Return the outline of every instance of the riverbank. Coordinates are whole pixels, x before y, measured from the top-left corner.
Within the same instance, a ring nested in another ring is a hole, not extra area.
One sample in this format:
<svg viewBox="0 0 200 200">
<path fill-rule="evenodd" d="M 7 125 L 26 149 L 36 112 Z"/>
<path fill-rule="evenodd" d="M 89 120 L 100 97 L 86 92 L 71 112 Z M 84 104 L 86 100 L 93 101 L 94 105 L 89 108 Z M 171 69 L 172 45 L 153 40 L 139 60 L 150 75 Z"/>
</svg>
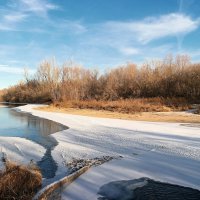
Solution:
<svg viewBox="0 0 200 200">
<path fill-rule="evenodd" d="M 191 127 L 187 124 L 181 123 L 149 122 L 102 118 L 84 116 L 69 114 L 54 112 L 47 112 L 39 110 L 35 110 L 36 106 L 27 105 L 20 108 L 23 111 L 30 112 L 34 115 L 61 123 L 69 127 L 68 130 L 56 133 L 51 135 L 59 142 L 52 153 L 54 159 L 58 164 L 57 177 L 61 176 L 66 173 L 66 167 L 64 163 L 69 162 L 76 158 L 85 159 L 106 156 L 123 156 L 124 158 L 118 161 L 112 161 L 104 165 L 107 169 L 101 174 L 102 182 L 97 179 L 91 174 L 92 170 L 97 170 L 98 167 L 90 170 L 86 173 L 90 174 L 90 182 L 85 186 L 86 179 L 82 175 L 83 179 L 82 184 L 78 184 L 80 179 L 76 181 L 65 190 L 63 192 L 63 199 L 70 199 L 69 194 L 69 190 L 73 192 L 78 191 L 73 189 L 78 186 L 85 194 L 89 191 L 88 196 L 83 196 L 79 199 L 86 199 L 92 195 L 96 197 L 96 191 L 102 183 L 106 183 L 108 179 L 113 180 L 118 180 L 131 178 L 150 177 L 162 181 L 182 185 L 189 187 L 198 188 L 200 174 L 199 170 L 200 166 L 199 153 L 200 155 L 200 132 L 198 127 Z M 108 164 L 113 163 L 120 167 L 114 171 L 113 165 Z M 90 190 L 91 187 L 96 187 L 96 190 Z M 118 165 L 114 162 L 119 162 Z M 110 169 L 112 173 L 107 170 Z M 148 162 L 146 161 L 149 156 Z M 91 182 L 92 179 L 95 183 Z"/>
<path fill-rule="evenodd" d="M 77 159 L 89 159 L 106 156 L 122 156 L 123 158 L 119 160 L 114 160 L 92 169 L 78 179 L 67 188 L 63 188 L 62 199 L 94 199 L 98 197 L 97 192 L 102 185 L 114 180 L 126 180 L 144 177 L 149 177 L 153 179 L 194 188 L 198 189 L 200 180 L 200 174 L 199 170 L 200 166 L 200 128 L 197 126 L 193 126 L 183 123 L 150 122 L 103 118 L 92 117 L 77 115 L 54 112 L 48 112 L 41 110 L 35 110 L 39 105 L 28 105 L 17 108 L 19 111 L 32 113 L 33 115 L 58 122 L 69 127 L 69 129 L 53 134 L 52 137 L 56 139 L 58 144 L 51 153 L 58 166 L 56 175 L 53 179 L 46 181 L 45 185 L 65 176 L 68 170 L 65 164 Z M 79 197 L 73 198 L 78 188 L 81 191 Z"/>
<path fill-rule="evenodd" d="M 37 110 L 45 111 L 49 112 L 53 112 L 69 114 L 87 116 L 93 117 L 108 118 L 115 119 L 132 120 L 141 121 L 160 122 L 164 122 L 185 123 L 200 123 L 200 116 L 199 114 L 195 114 L 193 113 L 197 110 L 196 109 L 192 109 L 188 111 L 183 111 L 175 112 L 169 111 L 171 112 L 145 112 L 130 114 L 123 113 L 117 112 L 112 112 L 103 110 L 85 109 L 67 108 L 59 107 L 61 108 L 51 105 L 49 106 L 48 106 L 37 108 Z"/>
<path fill-rule="evenodd" d="M 8 106 L 2 105 L 0 103 L 0 108 L 3 108 Z"/>
<path fill-rule="evenodd" d="M 74 200 L 97 199 L 116 199 L 134 199 L 129 197 L 131 191 L 131 193 L 133 198 L 135 191 L 133 190 L 144 187 L 147 183 L 140 182 L 135 184 L 134 181 L 137 181 L 139 179 L 151 179 L 158 182 L 174 184 L 178 187 L 176 191 L 173 191 L 174 197 L 169 199 L 191 199 L 198 200 L 200 196 L 200 191 L 198 192 L 198 196 L 193 196 L 191 192 L 188 197 L 184 196 L 183 191 L 181 195 L 179 194 L 181 190 L 178 188 L 181 186 L 185 186 L 189 188 L 194 188 L 199 190 L 199 162 L 188 158 L 187 159 L 180 156 L 172 155 L 164 153 L 159 153 L 156 149 L 146 152 L 142 152 L 138 154 L 133 154 L 132 156 L 126 157 L 121 160 L 114 160 L 97 167 L 91 169 L 81 176 L 71 184 L 63 190 L 62 196 L 62 200 Z M 140 198 L 143 199 L 150 199 L 150 196 L 153 196 L 155 200 L 159 199 L 159 200 L 171 197 L 170 196 L 170 191 L 167 195 L 165 192 L 168 188 L 166 186 L 164 191 L 157 189 L 162 185 L 157 183 L 157 187 L 152 190 L 154 191 L 143 191 L 143 193 L 149 193 L 147 198 Z M 132 184 L 125 186 L 129 182 L 133 182 Z M 156 189 L 159 191 L 156 196 Z"/>
</svg>

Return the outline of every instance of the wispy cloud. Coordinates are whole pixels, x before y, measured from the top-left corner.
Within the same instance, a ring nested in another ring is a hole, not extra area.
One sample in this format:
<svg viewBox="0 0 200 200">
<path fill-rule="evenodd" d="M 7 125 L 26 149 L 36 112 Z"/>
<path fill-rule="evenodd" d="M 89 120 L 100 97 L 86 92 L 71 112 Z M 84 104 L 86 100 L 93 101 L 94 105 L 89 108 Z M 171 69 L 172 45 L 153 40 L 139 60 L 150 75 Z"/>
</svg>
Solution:
<svg viewBox="0 0 200 200">
<path fill-rule="evenodd" d="M 47 15 L 48 11 L 53 10 L 55 10 L 59 8 L 56 4 L 50 3 L 46 0 L 19 0 L 20 11 L 21 10 L 23 10 L 25 12 L 32 12 L 38 15 Z"/>
<path fill-rule="evenodd" d="M 47 21 L 48 13 L 49 11 L 58 9 L 59 8 L 56 4 L 50 3 L 46 0 L 11 0 L 6 4 L 5 8 L 1 10 L 0 17 L 0 31 L 15 31 L 19 30 L 22 31 L 16 26 L 20 23 L 24 21 L 29 17 L 30 18 L 34 16 L 39 17 L 45 17 Z"/>
<path fill-rule="evenodd" d="M 56 29 L 58 33 L 62 34 L 66 34 L 67 33 L 73 35 L 80 34 L 84 33 L 88 31 L 88 29 L 85 24 L 81 22 L 83 21 L 77 20 L 60 20 L 59 18 L 59 21 L 51 21 L 49 22 L 49 26 L 50 26 Z"/>
<path fill-rule="evenodd" d="M 0 15 L 0 31 L 14 31 L 16 28 L 16 24 L 17 24 L 25 19 L 28 16 L 25 14 L 20 12 L 7 10 L 4 10 Z"/>
<path fill-rule="evenodd" d="M 12 74 L 23 75 L 25 71 L 26 68 L 12 67 L 11 67 L 7 65 L 0 65 L 0 72 L 2 72 Z M 31 75 L 32 74 L 36 71 L 32 69 L 28 69 L 28 71 Z"/>
<path fill-rule="evenodd" d="M 140 52 L 139 49 L 130 47 L 123 47 L 119 50 L 125 55 L 129 55 L 127 56 L 132 55 L 136 55 Z"/>
<path fill-rule="evenodd" d="M 159 17 L 148 17 L 141 21 L 134 21 L 122 22 L 118 21 L 108 22 L 104 24 L 105 29 L 110 30 L 112 30 L 113 33 L 127 36 L 127 35 L 131 36 L 141 43 L 145 44 L 153 40 L 169 36 L 176 36 L 180 34 L 187 34 L 197 29 L 200 24 L 200 19 L 193 19 L 189 16 L 182 14 L 176 13 L 172 13 L 167 15 L 163 15 Z"/>
<path fill-rule="evenodd" d="M 7 23 L 12 22 L 17 22 L 21 21 L 27 17 L 27 15 L 23 13 L 17 12 L 14 12 L 4 15 L 4 19 Z"/>
<path fill-rule="evenodd" d="M 88 23 L 82 19 L 72 20 L 65 18 L 51 18 L 50 14 L 44 21 L 44 17 L 48 16 L 48 12 L 59 8 L 57 5 L 50 3 L 46 0 L 12 0 L 16 4 L 11 6 L 11 10 L 7 9 L 3 14 L 3 18 L 0 18 L 0 30 L 15 30 L 21 28 L 21 30 L 26 31 L 29 36 L 33 33 L 35 36 L 37 31 L 39 37 L 29 37 L 34 39 L 32 44 L 28 46 L 28 42 L 23 42 L 20 47 L 20 48 L 24 47 L 25 51 L 30 52 L 26 58 L 26 63 L 31 63 L 31 59 L 35 61 L 40 61 L 41 57 L 45 58 L 51 56 L 64 57 L 63 60 L 68 56 L 73 57 L 79 61 L 87 64 L 96 62 L 101 63 L 105 62 L 109 63 L 124 62 L 128 60 L 144 58 L 149 55 L 151 57 L 156 56 L 165 55 L 171 51 L 177 51 L 177 47 L 175 43 L 171 49 L 171 45 L 165 43 L 166 41 L 160 39 L 172 37 L 179 38 L 196 30 L 200 24 L 200 18 L 193 18 L 188 15 L 180 13 L 171 13 L 155 17 L 146 17 L 140 20 L 118 21 L 104 21 L 100 23 Z M 3 57 L 11 58 L 18 54 L 19 46 L 18 46 L 11 55 L 8 49 L 9 55 Z M 0 70 L 10 71 L 10 67 L 2 65 Z M 22 55 L 14 59 L 24 59 Z M 16 68 L 15 72 L 19 73 L 21 69 Z M 5 47 L 2 53 L 0 50 L 0 54 L 5 54 Z M 68 46 L 66 48 L 62 49 L 62 45 Z M 16 26 L 21 23 L 25 23 L 21 26 Z M 2 64 L 11 64 L 6 62 Z M 158 43 L 153 43 L 154 40 Z M 43 39 L 37 39 L 41 37 Z"/>
<path fill-rule="evenodd" d="M 92 24 L 88 25 L 87 30 L 87 34 L 79 36 L 79 42 L 82 46 L 86 46 L 97 47 L 104 49 L 108 49 L 110 48 L 115 51 L 128 58 L 135 55 L 141 55 L 145 56 L 151 53 L 151 49 L 154 49 L 154 53 L 159 54 L 166 54 L 173 50 L 169 44 L 165 43 L 157 44 L 155 48 L 152 42 L 160 39 L 172 37 L 179 38 L 194 31 L 199 27 L 200 23 L 200 19 L 198 18 L 194 19 L 188 15 L 183 14 L 179 13 L 170 13 L 170 14 L 158 16 L 159 17 L 147 17 L 141 20 L 137 21 L 109 21 L 97 24 Z M 172 48 L 177 48 L 175 43 Z"/>
<path fill-rule="evenodd" d="M 178 12 L 181 14 L 182 14 L 186 11 L 189 10 L 190 6 L 193 4 L 195 0 L 186 1 L 184 0 L 178 0 L 178 6 L 179 4 L 178 8 Z M 185 36 L 184 34 L 179 34 L 177 37 L 177 41 L 178 51 L 180 54 L 182 50 L 182 46 Z"/>
</svg>

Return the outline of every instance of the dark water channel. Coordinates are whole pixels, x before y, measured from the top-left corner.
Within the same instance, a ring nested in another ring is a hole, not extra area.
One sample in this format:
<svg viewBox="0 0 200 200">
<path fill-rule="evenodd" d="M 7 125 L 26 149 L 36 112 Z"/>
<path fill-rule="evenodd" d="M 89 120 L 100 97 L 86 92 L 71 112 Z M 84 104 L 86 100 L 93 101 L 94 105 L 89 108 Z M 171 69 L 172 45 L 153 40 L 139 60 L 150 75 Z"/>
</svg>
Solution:
<svg viewBox="0 0 200 200">
<path fill-rule="evenodd" d="M 192 188 L 166 183 L 161 182 L 157 181 L 147 178 L 139 178 L 141 179 L 128 180 L 124 180 L 111 182 L 104 185 L 100 187 L 98 194 L 102 196 L 97 199 L 100 200 L 200 200 L 200 191 Z"/>
<path fill-rule="evenodd" d="M 24 113 L 20 113 L 14 110 L 9 107 L 0 107 L 0 136 L 9 137 L 19 137 L 28 139 L 37 143 L 44 147 L 47 150 L 41 160 L 37 163 L 39 167 L 40 167 L 44 178 L 45 178 L 49 179 L 54 177 L 57 170 L 57 165 L 53 158 L 51 154 L 52 151 L 58 143 L 57 142 L 51 135 L 53 133 L 67 129 L 68 127 L 65 126 L 61 124 L 48 120 L 33 116 L 34 115 Z"/>
</svg>

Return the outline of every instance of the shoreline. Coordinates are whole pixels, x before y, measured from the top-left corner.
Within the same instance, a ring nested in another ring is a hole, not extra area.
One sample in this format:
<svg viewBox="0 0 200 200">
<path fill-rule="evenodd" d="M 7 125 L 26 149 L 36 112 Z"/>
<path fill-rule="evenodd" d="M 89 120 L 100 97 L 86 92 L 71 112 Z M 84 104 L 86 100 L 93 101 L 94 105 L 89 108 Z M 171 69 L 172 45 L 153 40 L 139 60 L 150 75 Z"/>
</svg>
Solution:
<svg viewBox="0 0 200 200">
<path fill-rule="evenodd" d="M 74 182 L 69 187 L 63 188 L 62 199 L 68 199 L 69 194 L 76 194 L 78 184 L 79 189 L 89 195 L 95 198 L 100 186 L 112 179 L 117 180 L 122 179 L 146 177 L 161 181 L 194 188 L 198 188 L 200 173 L 198 170 L 200 167 L 199 157 L 200 149 L 198 148 L 200 135 L 198 127 L 193 127 L 181 126 L 181 123 L 157 122 L 136 121 L 116 119 L 90 117 L 78 115 L 60 113 L 56 112 L 47 112 L 36 109 L 38 105 L 28 105 L 17 108 L 23 112 L 28 112 L 33 115 L 55 121 L 69 127 L 67 130 L 51 134 L 59 142 L 51 154 L 58 165 L 55 179 L 51 179 L 49 183 L 56 181 L 66 173 L 67 169 L 64 167 L 63 162 L 69 162 L 74 159 L 90 159 L 95 157 L 108 156 L 123 156 L 122 160 L 114 160 L 97 167 L 93 167 Z M 92 184 L 93 190 L 89 191 L 85 190 L 82 183 L 88 180 L 93 180 Z M 95 177 L 96 170 L 101 173 L 101 177 L 99 181 L 94 181 L 99 177 Z M 107 174 L 109 169 L 114 169 L 115 173 Z M 184 175 L 189 174 L 189 176 Z"/>
<path fill-rule="evenodd" d="M 41 111 L 52 112 L 69 114 L 76 115 L 86 116 L 90 117 L 114 119 L 130 120 L 134 121 L 159 122 L 182 123 L 200 123 L 200 115 L 185 111 L 179 112 L 144 112 L 132 114 L 130 114 L 115 112 L 99 110 L 86 109 L 66 108 L 60 108 L 53 106 L 43 106 L 34 109 Z"/>
</svg>

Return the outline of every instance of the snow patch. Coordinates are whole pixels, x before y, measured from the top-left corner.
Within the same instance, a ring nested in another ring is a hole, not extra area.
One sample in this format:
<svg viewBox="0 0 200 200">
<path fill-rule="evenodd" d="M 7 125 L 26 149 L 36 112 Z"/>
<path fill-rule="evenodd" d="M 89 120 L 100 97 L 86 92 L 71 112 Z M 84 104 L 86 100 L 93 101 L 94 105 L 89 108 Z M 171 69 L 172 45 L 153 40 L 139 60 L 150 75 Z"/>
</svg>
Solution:
<svg viewBox="0 0 200 200">
<path fill-rule="evenodd" d="M 15 162 L 19 163 L 26 164 L 30 162 L 30 160 L 34 160 L 36 162 L 40 160 L 43 156 L 45 152 L 45 149 L 41 146 L 29 140 L 23 138 L 13 137 L 0 137 L 0 157 L 2 157 L 4 153 L 8 159 Z M 3 166 L 3 164 L 0 160 L 0 170 Z"/>
</svg>

